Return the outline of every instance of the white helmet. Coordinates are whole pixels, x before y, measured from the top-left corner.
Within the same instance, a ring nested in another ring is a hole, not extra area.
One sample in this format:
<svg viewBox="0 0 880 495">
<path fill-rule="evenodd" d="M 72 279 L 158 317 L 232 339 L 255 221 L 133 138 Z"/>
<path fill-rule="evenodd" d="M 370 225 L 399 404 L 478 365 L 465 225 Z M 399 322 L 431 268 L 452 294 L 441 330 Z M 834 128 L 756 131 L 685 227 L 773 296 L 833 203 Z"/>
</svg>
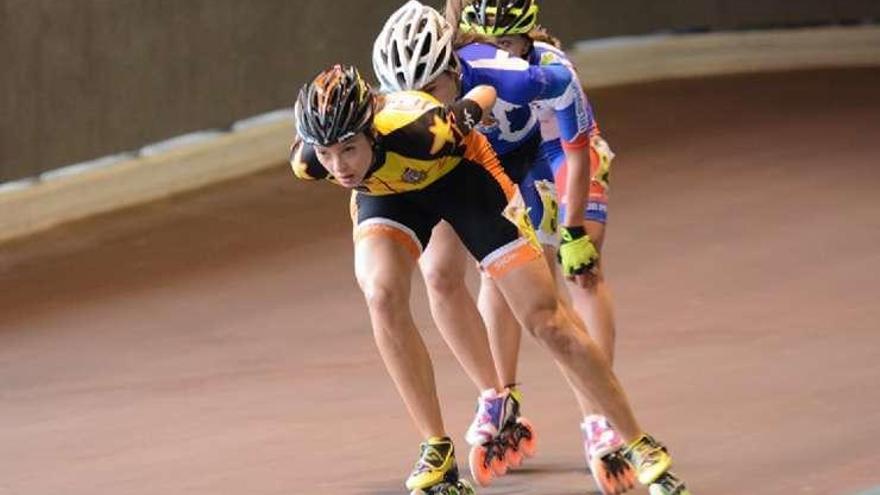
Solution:
<svg viewBox="0 0 880 495">
<path fill-rule="evenodd" d="M 431 82 L 445 71 L 457 66 L 453 45 L 455 31 L 438 11 L 415 0 L 410 0 L 390 17 L 374 42 L 373 53 L 373 67 L 383 91 L 395 91 L 418 90 Z"/>
</svg>

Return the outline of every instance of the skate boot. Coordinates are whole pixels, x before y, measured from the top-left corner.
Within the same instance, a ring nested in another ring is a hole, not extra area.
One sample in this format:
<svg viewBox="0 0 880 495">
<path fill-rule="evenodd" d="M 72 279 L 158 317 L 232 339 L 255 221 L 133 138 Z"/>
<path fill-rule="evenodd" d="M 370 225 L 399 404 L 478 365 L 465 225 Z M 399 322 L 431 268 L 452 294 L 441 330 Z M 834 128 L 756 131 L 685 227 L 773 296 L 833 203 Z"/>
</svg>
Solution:
<svg viewBox="0 0 880 495">
<path fill-rule="evenodd" d="M 413 471 L 406 482 L 406 487 L 410 490 L 410 495 L 474 495 L 474 490 L 466 481 L 460 480 L 452 441 L 447 437 L 432 437 L 420 445 L 420 455 Z"/>
<path fill-rule="evenodd" d="M 505 458 L 509 467 L 515 468 L 519 467 L 524 459 L 535 455 L 537 450 L 536 432 L 530 421 L 520 415 L 522 400 L 522 394 L 516 387 L 506 389 L 510 399 L 512 413 L 506 422 L 499 436 L 505 453 Z"/>
<path fill-rule="evenodd" d="M 465 436 L 467 442 L 472 446 L 469 456 L 469 465 L 474 480 L 481 486 L 487 486 L 494 478 L 506 474 L 507 466 L 504 456 L 504 449 L 499 439 L 500 433 L 510 414 L 510 402 L 507 392 L 499 394 L 493 390 L 486 390 L 479 397 L 476 415 Z"/>
<path fill-rule="evenodd" d="M 669 470 L 672 464 L 672 459 L 665 447 L 659 443 L 649 435 L 645 434 L 623 448 L 623 454 L 636 470 L 638 481 L 643 485 L 650 485 L 656 481 L 665 473 Z"/>
<path fill-rule="evenodd" d="M 662 475 L 649 486 L 649 491 L 650 495 L 691 495 L 683 481 L 670 471 L 668 471 Z"/>
<path fill-rule="evenodd" d="M 590 471 L 596 483 L 603 495 L 615 495 L 622 494 L 634 488 L 636 480 L 636 476 L 632 466 L 623 455 L 624 442 L 605 417 L 598 415 L 593 415 L 586 418 L 581 425 L 584 441 L 585 454 Z"/>
</svg>

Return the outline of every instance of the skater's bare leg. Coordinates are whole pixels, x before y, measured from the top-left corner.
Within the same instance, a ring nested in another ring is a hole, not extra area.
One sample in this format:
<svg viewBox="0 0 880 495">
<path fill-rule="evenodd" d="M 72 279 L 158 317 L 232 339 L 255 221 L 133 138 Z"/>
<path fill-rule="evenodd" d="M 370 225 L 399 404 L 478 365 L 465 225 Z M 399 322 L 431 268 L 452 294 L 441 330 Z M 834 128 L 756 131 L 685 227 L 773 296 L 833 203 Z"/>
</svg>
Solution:
<svg viewBox="0 0 880 495">
<path fill-rule="evenodd" d="M 608 362 L 571 310 L 558 296 L 551 273 L 544 260 L 539 258 L 506 273 L 495 281 L 520 323 L 527 329 L 548 349 L 559 364 L 575 389 L 583 395 L 609 418 L 626 441 L 634 441 L 643 433 L 633 414 L 628 401 Z"/>
<path fill-rule="evenodd" d="M 607 281 L 605 280 L 603 266 L 600 259 L 595 278 L 595 283 L 583 289 L 571 283 L 567 284 L 574 309 L 584 320 L 591 336 L 596 342 L 608 361 L 613 365 L 616 334 L 612 297 Z M 605 235 L 605 226 L 602 222 L 590 221 L 584 221 L 587 232 L 597 249 L 601 254 Z"/>
<path fill-rule="evenodd" d="M 616 332 L 612 298 L 610 289 L 604 276 L 604 270 L 600 259 L 592 284 L 582 287 L 569 281 L 565 281 L 574 311 L 585 323 L 590 336 L 595 342 L 606 359 L 613 367 L 616 341 Z M 601 252 L 605 235 L 605 224 L 594 221 L 584 221 L 587 231 L 597 249 Z M 596 409 L 587 399 L 584 395 L 576 391 L 575 394 L 583 416 L 586 417 L 596 413 Z"/>
<path fill-rule="evenodd" d="M 481 391 L 491 389 L 500 390 L 503 386 L 497 379 L 488 340 L 485 326 L 475 303 L 465 284 L 466 269 L 473 261 L 455 232 L 447 222 L 440 222 L 433 230 L 431 239 L 419 262 L 427 288 L 432 315 L 441 334 L 472 381 Z"/>
<path fill-rule="evenodd" d="M 484 272 L 482 276 L 479 301 L 480 309 L 489 331 L 491 349 L 500 381 L 506 386 L 517 383 L 518 359 L 521 342 L 521 327 L 500 291 L 490 276 Z M 595 410 L 585 395 L 572 383 L 561 364 L 557 362 L 575 396 L 584 417 L 594 413 Z M 557 273 L 556 248 L 544 245 L 544 258 L 553 276 Z M 567 283 L 574 304 L 587 298 L 582 295 L 586 290 Z M 595 339 L 606 358 L 613 352 L 600 344 L 606 340 Z M 584 310 L 576 311 L 575 317 L 586 314 Z M 580 332 L 586 325 L 576 325 Z M 574 299 L 576 294 L 579 299 Z"/>
<path fill-rule="evenodd" d="M 488 274 L 482 273 L 479 296 L 479 308 L 488 329 L 489 341 L 497 375 L 502 386 L 511 386 L 517 383 L 518 360 L 521 341 L 521 326 L 508 306 L 504 297 Z"/>
<path fill-rule="evenodd" d="M 480 311 L 489 333 L 489 341 L 498 376 L 502 386 L 512 386 L 518 382 L 518 361 L 521 344 L 522 328 L 492 278 L 485 271 L 481 276 L 481 282 L 478 302 Z M 544 246 L 545 259 L 552 271 L 555 263 L 555 248 L 548 246 Z"/>
<path fill-rule="evenodd" d="M 615 330 L 611 295 L 600 266 L 597 272 L 597 281 L 595 285 L 587 288 L 573 287 L 568 284 L 573 308 L 577 314 L 584 319 L 591 338 L 595 341 L 597 346 L 605 359 L 613 366 L 615 339 Z M 580 408 L 585 417 L 597 411 L 582 394 L 576 394 Z"/>
<path fill-rule="evenodd" d="M 446 436 L 436 392 L 432 363 L 421 337 L 414 323 L 409 304 L 412 273 L 417 265 L 411 254 L 400 243 L 389 237 L 381 235 L 372 235 L 359 240 L 355 247 L 355 269 L 357 278 L 368 305 L 375 340 L 385 365 L 415 424 L 423 438 Z"/>
</svg>

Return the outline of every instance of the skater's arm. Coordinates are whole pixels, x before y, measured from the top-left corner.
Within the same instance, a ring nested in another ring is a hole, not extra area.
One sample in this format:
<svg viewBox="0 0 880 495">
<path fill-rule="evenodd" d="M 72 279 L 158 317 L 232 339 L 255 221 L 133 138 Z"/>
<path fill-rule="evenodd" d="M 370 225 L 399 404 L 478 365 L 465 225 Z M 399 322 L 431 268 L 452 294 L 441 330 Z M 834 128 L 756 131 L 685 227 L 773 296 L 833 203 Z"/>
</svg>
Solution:
<svg viewBox="0 0 880 495">
<path fill-rule="evenodd" d="M 490 113 L 496 102 L 497 96 L 497 92 L 494 87 L 486 85 L 481 85 L 474 88 L 464 95 L 463 100 L 469 100 L 477 104 L 480 108 L 483 115 Z"/>
<path fill-rule="evenodd" d="M 462 136 L 468 135 L 479 123 L 482 119 L 484 115 L 491 115 L 491 109 L 495 103 L 497 94 L 495 89 L 490 86 L 481 85 L 474 88 L 470 91 L 460 100 L 447 107 L 447 113 L 453 116 L 456 127 L 460 132 Z"/>
</svg>

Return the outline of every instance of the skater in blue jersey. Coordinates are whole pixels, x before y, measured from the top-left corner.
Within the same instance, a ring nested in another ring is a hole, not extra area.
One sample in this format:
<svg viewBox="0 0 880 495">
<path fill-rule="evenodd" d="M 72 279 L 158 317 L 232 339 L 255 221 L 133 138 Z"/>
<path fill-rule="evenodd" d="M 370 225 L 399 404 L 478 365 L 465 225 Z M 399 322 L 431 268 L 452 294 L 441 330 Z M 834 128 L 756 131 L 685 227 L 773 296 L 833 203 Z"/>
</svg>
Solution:
<svg viewBox="0 0 880 495">
<path fill-rule="evenodd" d="M 555 38 L 537 24 L 539 9 L 537 0 L 481 0 L 465 5 L 456 0 L 447 0 L 447 19 L 456 16 L 461 30 L 489 37 L 492 43 L 534 66 L 563 65 L 572 71 L 574 82 L 561 99 L 562 105 L 571 105 L 575 112 L 559 112 L 543 101 L 533 106 L 538 113 L 542 133 L 541 158 L 527 176 L 526 183 L 552 181 L 560 198 L 558 212 L 551 209 L 536 195 L 526 198 L 532 220 L 539 227 L 539 236 L 548 252 L 558 255 L 574 307 L 610 363 L 614 359 L 615 329 L 611 294 L 597 254 L 601 252 L 607 220 L 608 191 L 613 153 L 601 135 L 594 113 L 572 64 Z M 607 419 L 596 411 L 587 398 L 575 391 L 584 418 L 581 427 L 587 461 L 596 483 L 605 494 L 620 493 L 632 488 L 633 482 L 630 469 L 619 456 L 624 443 Z M 501 324 L 489 325 L 490 339 L 499 373 L 506 382 L 515 382 L 520 328 L 511 316 L 495 320 Z M 653 489 L 660 493 L 686 493 L 684 484 L 669 475 Z M 493 313 L 505 313 L 506 305 L 496 292 L 492 299 Z M 561 245 L 554 229 L 546 228 L 558 222 Z"/>
<path fill-rule="evenodd" d="M 453 55 L 450 32 L 455 31 L 436 11 L 413 0 L 400 9 L 391 17 L 374 45 L 374 69 L 385 91 L 418 90 L 429 92 L 443 101 L 453 99 L 476 84 L 492 84 L 498 92 L 498 100 L 490 117 L 478 129 L 488 136 L 506 171 L 523 189 L 534 189 L 533 196 L 551 211 L 556 211 L 551 176 L 542 183 L 527 184 L 527 175 L 540 161 L 541 127 L 531 105 L 535 104 L 567 116 L 559 118 L 560 122 L 577 122 L 583 107 L 568 100 L 572 84 L 577 84 L 570 68 L 562 64 L 534 65 L 486 43 L 464 43 Z M 442 224 L 435 228 L 428 248 L 421 257 L 420 265 L 428 286 L 432 312 L 439 328 L 472 379 L 482 390 L 477 415 L 466 437 L 475 445 L 470 458 L 473 475 L 480 484 L 488 483 L 494 475 L 502 474 L 508 464 L 517 464 L 534 446 L 534 431 L 528 423 L 518 417 L 520 396 L 513 384 L 494 374 L 494 364 L 486 361 L 485 328 L 463 282 L 467 256 L 454 235 L 449 235 L 449 226 Z M 632 447 L 626 450 L 644 484 L 660 477 L 670 462 L 665 450 L 631 424 L 617 424 L 613 418 L 623 411 L 604 409 Z M 583 256 L 579 270 L 590 270 L 598 257 L 590 241 L 583 236 L 570 241 Z M 603 403 L 605 398 L 591 394 L 579 377 L 572 375 L 566 362 L 558 361 L 577 393 Z M 484 275 L 481 296 L 497 289 L 491 278 Z M 495 315 L 491 307 L 481 303 L 483 315 L 491 326 Z M 592 357 L 607 366 L 607 361 L 591 340 Z M 523 211 L 525 205 L 522 196 L 517 196 L 508 209 Z M 651 457 L 660 464 L 644 464 Z"/>
</svg>

